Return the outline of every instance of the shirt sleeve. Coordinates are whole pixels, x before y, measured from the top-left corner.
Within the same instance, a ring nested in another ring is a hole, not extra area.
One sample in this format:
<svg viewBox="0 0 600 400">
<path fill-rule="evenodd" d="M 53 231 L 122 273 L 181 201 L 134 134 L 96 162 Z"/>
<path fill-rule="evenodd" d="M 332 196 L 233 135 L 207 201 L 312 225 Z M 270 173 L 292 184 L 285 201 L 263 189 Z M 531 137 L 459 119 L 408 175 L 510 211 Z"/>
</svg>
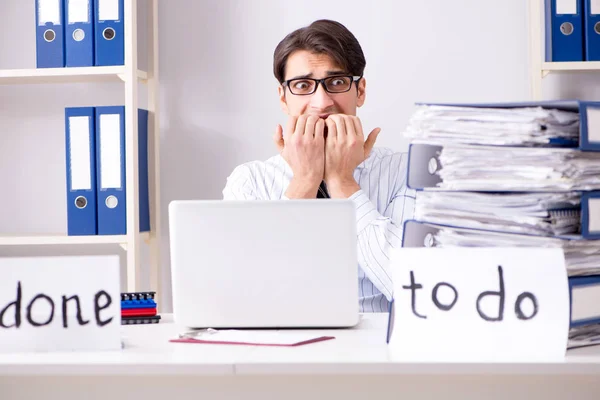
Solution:
<svg viewBox="0 0 600 400">
<path fill-rule="evenodd" d="M 359 264 L 369 279 L 387 299 L 391 300 L 393 293 L 393 286 L 390 265 L 390 254 L 394 249 L 402 247 L 403 223 L 414 215 L 414 205 L 415 195 L 413 190 L 407 188 L 406 184 L 404 163 L 396 172 L 398 175 L 395 180 L 395 184 L 383 214 L 379 212 L 373 203 L 362 189 L 354 193 L 349 199 L 353 201 L 356 208 L 357 228 L 357 251 Z"/>
<path fill-rule="evenodd" d="M 225 187 L 223 190 L 223 200 L 255 200 L 260 198 L 256 195 L 255 184 L 255 180 L 250 167 L 246 165 L 240 165 L 234 169 L 227 179 Z"/>
</svg>

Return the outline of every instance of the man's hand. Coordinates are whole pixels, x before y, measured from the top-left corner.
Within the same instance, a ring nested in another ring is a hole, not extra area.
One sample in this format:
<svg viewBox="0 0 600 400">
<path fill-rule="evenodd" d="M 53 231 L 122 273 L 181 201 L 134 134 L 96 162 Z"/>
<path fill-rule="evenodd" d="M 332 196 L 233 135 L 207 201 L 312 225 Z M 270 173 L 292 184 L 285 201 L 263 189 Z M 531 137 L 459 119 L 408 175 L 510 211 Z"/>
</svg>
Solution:
<svg viewBox="0 0 600 400">
<path fill-rule="evenodd" d="M 293 172 L 293 177 L 286 192 L 286 196 L 291 199 L 300 198 L 315 198 L 319 186 L 324 176 L 325 148 L 324 133 L 325 121 L 317 116 L 302 115 L 298 117 L 289 117 L 284 133 L 281 126 L 277 125 L 273 139 L 282 156 L 290 166 Z"/>
<path fill-rule="evenodd" d="M 358 165 L 364 161 L 369 155 L 381 129 L 376 127 L 369 135 L 366 141 L 363 134 L 362 123 L 358 117 L 339 114 L 334 114 L 329 116 L 325 122 L 328 129 L 328 133 L 325 145 L 325 178 L 331 198 L 347 198 L 360 189 L 353 176 L 354 171 Z"/>
</svg>

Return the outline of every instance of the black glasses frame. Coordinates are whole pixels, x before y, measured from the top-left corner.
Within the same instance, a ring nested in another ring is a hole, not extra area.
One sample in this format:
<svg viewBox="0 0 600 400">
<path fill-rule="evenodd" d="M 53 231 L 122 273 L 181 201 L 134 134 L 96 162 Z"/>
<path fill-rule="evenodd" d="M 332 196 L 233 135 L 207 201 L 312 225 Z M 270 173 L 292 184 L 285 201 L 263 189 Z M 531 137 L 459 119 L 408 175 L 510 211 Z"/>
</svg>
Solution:
<svg viewBox="0 0 600 400">
<path fill-rule="evenodd" d="M 343 75 L 336 75 L 334 76 L 330 76 L 322 79 L 304 78 L 296 78 L 285 81 L 281 85 L 288 88 L 291 94 L 299 96 L 311 95 L 315 93 L 319 85 L 321 84 L 326 92 L 333 94 L 344 93 L 348 92 L 352 87 L 352 83 L 358 83 L 363 76 Z M 327 80 L 334 79 L 337 78 L 350 78 L 351 82 L 347 90 L 341 91 L 329 91 L 324 83 Z M 299 94 L 293 92 L 290 86 L 290 82 L 298 80 L 309 81 L 315 82 L 314 88 L 311 92 L 307 93 Z"/>
</svg>

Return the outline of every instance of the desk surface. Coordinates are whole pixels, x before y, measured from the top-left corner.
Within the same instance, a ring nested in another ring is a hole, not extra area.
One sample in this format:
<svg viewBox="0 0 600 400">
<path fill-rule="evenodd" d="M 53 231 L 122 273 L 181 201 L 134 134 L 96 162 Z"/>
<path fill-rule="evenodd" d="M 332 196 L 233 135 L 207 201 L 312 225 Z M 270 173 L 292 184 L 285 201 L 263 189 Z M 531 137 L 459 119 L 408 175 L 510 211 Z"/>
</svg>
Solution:
<svg viewBox="0 0 600 400">
<path fill-rule="evenodd" d="M 165 315 L 159 324 L 123 326 L 122 331 L 125 346 L 122 351 L 30 354 L 0 354 L 0 376 L 18 376 L 45 375 L 49 376 L 82 375 L 311 375 L 343 374 L 386 375 L 392 374 L 421 375 L 485 374 L 536 375 L 581 375 L 600 374 L 600 346 L 570 350 L 564 360 L 559 362 L 491 363 L 415 363 L 394 360 L 385 342 L 386 314 L 364 314 L 358 326 L 352 329 L 326 330 L 315 331 L 317 335 L 332 335 L 337 339 L 296 347 L 269 347 L 211 344 L 172 343 L 168 341 L 184 330 L 172 322 L 170 315 Z"/>
</svg>

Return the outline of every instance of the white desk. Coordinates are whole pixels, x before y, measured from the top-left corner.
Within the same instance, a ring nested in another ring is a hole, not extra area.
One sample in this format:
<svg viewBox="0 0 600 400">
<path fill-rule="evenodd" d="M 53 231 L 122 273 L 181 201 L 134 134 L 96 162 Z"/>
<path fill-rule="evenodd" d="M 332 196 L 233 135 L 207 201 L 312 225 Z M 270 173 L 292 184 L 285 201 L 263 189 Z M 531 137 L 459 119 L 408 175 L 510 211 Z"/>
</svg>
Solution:
<svg viewBox="0 0 600 400">
<path fill-rule="evenodd" d="M 448 363 L 444 364 L 394 362 L 390 358 L 385 340 L 386 314 L 366 314 L 356 329 L 319 332 L 336 336 L 334 340 L 292 348 L 281 348 L 175 343 L 169 343 L 182 329 L 169 321 L 169 316 L 164 316 L 161 324 L 141 326 L 123 326 L 123 332 L 126 348 L 119 352 L 30 355 L 26 354 L 0 355 L 0 399 L 39 399 L 43 400 L 90 399 L 179 399 L 185 396 L 190 398 L 267 399 L 389 399 L 404 398 L 485 399 L 506 398 L 512 399 L 596 399 L 600 398 L 600 346 L 570 351 L 564 362 L 515 364 Z"/>
</svg>

